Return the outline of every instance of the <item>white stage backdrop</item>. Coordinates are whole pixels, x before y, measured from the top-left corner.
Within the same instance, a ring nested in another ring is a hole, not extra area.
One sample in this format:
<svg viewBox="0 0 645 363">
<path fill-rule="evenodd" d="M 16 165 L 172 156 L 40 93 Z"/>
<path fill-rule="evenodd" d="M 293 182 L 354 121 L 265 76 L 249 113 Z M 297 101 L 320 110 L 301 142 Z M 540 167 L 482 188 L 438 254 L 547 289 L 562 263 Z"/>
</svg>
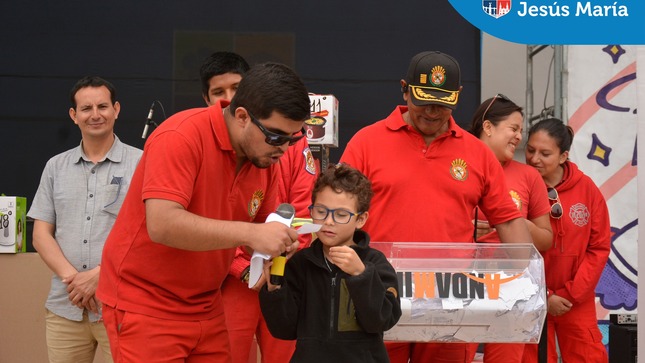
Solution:
<svg viewBox="0 0 645 363">
<path fill-rule="evenodd" d="M 569 125 L 574 129 L 575 135 L 570 158 L 588 175 L 593 179 L 603 193 L 610 211 L 612 238 L 612 252 L 596 290 L 598 313 L 598 319 L 607 322 L 610 313 L 635 313 L 637 304 L 638 216 L 637 175 L 637 154 L 638 104 L 636 76 L 638 46 L 609 45 L 605 46 L 569 46 L 567 67 L 569 72 L 567 85 Z M 606 324 L 603 330 L 607 344 Z"/>
</svg>

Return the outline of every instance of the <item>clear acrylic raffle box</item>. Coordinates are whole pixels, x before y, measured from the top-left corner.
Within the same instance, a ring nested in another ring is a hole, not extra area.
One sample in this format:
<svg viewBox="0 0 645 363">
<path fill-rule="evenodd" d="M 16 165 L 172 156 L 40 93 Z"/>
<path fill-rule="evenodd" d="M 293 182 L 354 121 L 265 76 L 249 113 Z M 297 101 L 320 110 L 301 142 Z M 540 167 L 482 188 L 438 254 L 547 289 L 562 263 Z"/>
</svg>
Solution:
<svg viewBox="0 0 645 363">
<path fill-rule="evenodd" d="M 474 342 L 538 343 L 546 315 L 546 293 L 543 258 L 532 244 L 506 243 L 465 243 L 373 242 L 370 246 L 383 252 L 396 270 L 399 280 L 402 315 L 397 325 L 385 333 L 384 339 L 390 341 L 440 342 Z"/>
</svg>

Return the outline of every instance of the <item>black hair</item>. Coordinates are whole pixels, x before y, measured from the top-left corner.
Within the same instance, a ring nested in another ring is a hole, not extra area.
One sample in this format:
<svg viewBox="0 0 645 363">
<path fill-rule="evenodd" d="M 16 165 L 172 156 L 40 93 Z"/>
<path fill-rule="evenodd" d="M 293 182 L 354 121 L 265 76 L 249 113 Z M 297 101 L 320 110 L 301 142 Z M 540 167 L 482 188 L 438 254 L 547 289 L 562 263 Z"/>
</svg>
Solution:
<svg viewBox="0 0 645 363">
<path fill-rule="evenodd" d="M 70 99 L 72 108 L 76 109 L 77 105 L 76 103 L 75 96 L 78 91 L 83 88 L 90 87 L 100 87 L 105 86 L 109 91 L 112 104 L 114 105 L 116 101 L 116 90 L 113 84 L 97 76 L 85 76 L 76 82 L 76 83 L 72 88 L 70 92 Z"/>
<path fill-rule="evenodd" d="M 301 122 L 310 117 L 310 102 L 307 91 L 300 77 L 288 66 L 278 63 L 263 63 L 253 66 L 242 80 L 230 104 L 230 113 L 235 115 L 235 110 L 239 107 L 244 107 L 254 116 L 261 119 L 269 118 L 274 111 L 289 119 Z"/>
<path fill-rule="evenodd" d="M 483 124 L 485 120 L 489 120 L 495 127 L 502 121 L 515 112 L 519 112 L 523 117 L 523 109 L 505 96 L 499 94 L 494 97 L 488 99 L 479 105 L 473 116 L 471 123 L 470 133 L 479 138 L 483 130 Z"/>
<path fill-rule="evenodd" d="M 569 151 L 573 141 L 574 133 L 573 129 L 569 126 L 564 124 L 560 119 L 554 118 L 548 118 L 538 122 L 531 127 L 528 133 L 529 138 L 534 133 L 538 131 L 543 131 L 556 141 L 556 144 L 560 150 L 560 153 L 564 153 L 565 151 Z"/>
<path fill-rule="evenodd" d="M 228 73 L 238 74 L 242 76 L 251 68 L 244 58 L 236 53 L 225 51 L 219 51 L 213 53 L 205 59 L 200 68 L 200 77 L 202 92 L 204 96 L 208 96 L 209 82 L 212 77 Z"/>
<path fill-rule="evenodd" d="M 359 213 L 368 211 L 373 196 L 373 192 L 370 181 L 366 176 L 356 169 L 346 164 L 340 163 L 335 165 L 331 165 L 317 177 L 312 194 L 312 204 L 315 204 L 316 197 L 323 188 L 328 187 L 338 193 L 345 192 L 354 195 L 357 200 Z"/>
</svg>

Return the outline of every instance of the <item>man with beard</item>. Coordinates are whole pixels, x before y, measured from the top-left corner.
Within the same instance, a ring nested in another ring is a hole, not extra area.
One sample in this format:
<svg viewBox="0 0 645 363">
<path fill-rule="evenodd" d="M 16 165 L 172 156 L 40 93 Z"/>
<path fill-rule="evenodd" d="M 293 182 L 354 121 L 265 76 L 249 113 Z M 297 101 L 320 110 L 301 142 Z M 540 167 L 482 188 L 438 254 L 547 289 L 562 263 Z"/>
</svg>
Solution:
<svg viewBox="0 0 645 363">
<path fill-rule="evenodd" d="M 188 110 L 172 116 L 156 129 L 147 141 L 128 194 L 104 249 L 98 295 L 104 303 L 104 319 L 115 361 L 157 362 L 186 361 L 207 361 L 230 362 L 230 354 L 220 290 L 221 285 L 228 272 L 236 247 L 243 246 L 273 256 L 297 250 L 297 232 L 279 223 L 249 223 L 256 221 L 264 222 L 277 205 L 278 168 L 274 166 L 290 145 L 304 137 L 302 126 L 309 113 L 309 98 L 303 83 L 291 69 L 281 64 L 265 63 L 253 67 L 241 82 L 232 103 L 221 101 L 213 107 Z"/>
</svg>

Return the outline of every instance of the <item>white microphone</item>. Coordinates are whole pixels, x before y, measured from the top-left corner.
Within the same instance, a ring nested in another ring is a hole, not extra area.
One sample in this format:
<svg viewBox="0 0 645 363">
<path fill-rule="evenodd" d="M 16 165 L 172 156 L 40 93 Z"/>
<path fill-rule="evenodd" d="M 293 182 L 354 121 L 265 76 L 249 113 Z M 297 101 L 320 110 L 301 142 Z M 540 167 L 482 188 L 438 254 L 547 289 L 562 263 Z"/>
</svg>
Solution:
<svg viewBox="0 0 645 363">
<path fill-rule="evenodd" d="M 149 129 L 149 125 L 152 124 L 152 120 L 154 111 L 154 108 L 155 102 L 153 101 L 148 114 L 146 122 L 144 126 L 143 132 L 142 135 L 142 139 L 144 139 L 148 136 L 147 135 Z"/>
<path fill-rule="evenodd" d="M 267 218 L 266 223 L 272 222 L 274 221 L 282 223 L 289 227 L 290 227 L 295 215 L 295 209 L 291 204 L 285 203 L 281 203 L 278 207 L 275 213 L 271 213 Z M 282 285 L 284 280 L 284 270 L 286 262 L 286 253 L 284 253 L 272 259 L 273 262 L 270 269 L 270 282 L 274 285 Z"/>
</svg>

